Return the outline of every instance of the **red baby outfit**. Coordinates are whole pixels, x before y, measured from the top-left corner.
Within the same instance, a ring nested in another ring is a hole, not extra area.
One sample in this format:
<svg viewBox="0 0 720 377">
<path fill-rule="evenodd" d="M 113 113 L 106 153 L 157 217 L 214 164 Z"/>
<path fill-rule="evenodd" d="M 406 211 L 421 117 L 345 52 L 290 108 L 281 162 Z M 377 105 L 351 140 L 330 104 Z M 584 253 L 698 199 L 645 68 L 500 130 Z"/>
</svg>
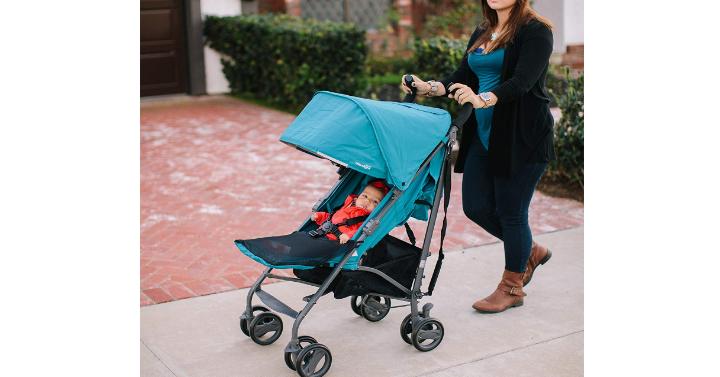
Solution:
<svg viewBox="0 0 720 377">
<path fill-rule="evenodd" d="M 372 212 L 354 205 L 354 201 L 357 195 L 351 195 L 346 198 L 342 208 L 335 212 L 331 220 L 333 224 L 338 224 L 343 222 L 348 219 L 368 215 Z M 339 226 L 338 229 L 341 233 L 345 234 L 351 239 L 355 233 L 362 226 L 362 221 L 356 224 Z M 328 212 L 316 212 L 317 216 L 315 221 L 319 226 L 326 221 L 330 215 Z M 332 240 L 339 240 L 334 234 L 328 233 L 326 237 Z"/>
</svg>

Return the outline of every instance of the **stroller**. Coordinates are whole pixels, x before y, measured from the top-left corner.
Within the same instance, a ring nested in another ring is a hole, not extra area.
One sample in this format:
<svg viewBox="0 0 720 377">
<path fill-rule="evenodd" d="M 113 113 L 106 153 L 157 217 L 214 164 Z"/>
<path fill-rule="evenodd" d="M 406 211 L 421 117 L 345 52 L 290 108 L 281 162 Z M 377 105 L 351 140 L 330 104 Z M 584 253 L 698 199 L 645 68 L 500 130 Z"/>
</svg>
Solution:
<svg viewBox="0 0 720 377">
<path fill-rule="evenodd" d="M 431 351 L 442 342 L 444 331 L 442 323 L 429 315 L 433 304 L 427 303 L 419 310 L 417 301 L 432 294 L 444 257 L 442 246 L 448 219 L 443 219 L 439 255 L 426 293 L 421 291 L 422 279 L 442 195 L 446 213 L 450 196 L 450 153 L 460 127 L 470 115 L 472 107 L 467 103 L 452 122 L 447 111 L 412 103 L 416 94 L 411 75 L 405 75 L 405 83 L 414 91 L 401 102 L 383 102 L 323 91 L 317 93 L 281 137 L 281 141 L 309 154 L 326 159 L 338 166 L 339 179 L 329 192 L 315 204 L 312 211 L 334 212 L 349 194 L 356 194 L 372 180 L 384 179 L 390 190 L 365 220 L 352 238 L 344 244 L 311 234 L 318 231 L 318 225 L 309 218 L 294 232 L 288 235 L 234 241 L 240 252 L 268 267 L 248 292 L 245 310 L 240 318 L 240 329 L 257 344 L 268 345 L 276 341 L 284 330 L 281 318 L 269 309 L 293 318 L 292 336 L 284 351 L 286 365 L 303 377 L 320 377 L 327 373 L 333 361 L 330 350 L 310 336 L 297 336 L 301 322 L 321 296 L 332 291 L 337 299 L 350 297 L 351 310 L 371 322 L 380 321 L 390 312 L 392 300 L 409 302 L 410 312 L 400 324 L 401 339 L 421 351 Z M 302 299 L 307 303 L 299 313 L 260 287 L 267 277 L 319 287 L 317 292 Z M 411 217 L 428 222 L 422 248 L 416 246 L 415 237 L 407 221 Z M 396 226 L 405 226 L 410 244 L 388 234 Z M 272 269 L 292 269 L 296 278 L 272 274 Z M 270 308 L 252 305 L 254 294 Z"/>
</svg>

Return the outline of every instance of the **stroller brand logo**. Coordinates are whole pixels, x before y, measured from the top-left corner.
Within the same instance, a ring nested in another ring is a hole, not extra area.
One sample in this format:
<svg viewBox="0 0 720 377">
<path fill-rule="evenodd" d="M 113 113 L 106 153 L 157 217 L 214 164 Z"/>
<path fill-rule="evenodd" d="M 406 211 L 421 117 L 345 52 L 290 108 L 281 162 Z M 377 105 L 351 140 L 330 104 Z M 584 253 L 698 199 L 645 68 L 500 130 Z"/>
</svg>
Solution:
<svg viewBox="0 0 720 377">
<path fill-rule="evenodd" d="M 363 164 L 359 162 L 355 162 L 355 164 L 361 167 L 366 170 L 370 170 L 371 168 L 371 166 L 366 164 Z"/>
</svg>

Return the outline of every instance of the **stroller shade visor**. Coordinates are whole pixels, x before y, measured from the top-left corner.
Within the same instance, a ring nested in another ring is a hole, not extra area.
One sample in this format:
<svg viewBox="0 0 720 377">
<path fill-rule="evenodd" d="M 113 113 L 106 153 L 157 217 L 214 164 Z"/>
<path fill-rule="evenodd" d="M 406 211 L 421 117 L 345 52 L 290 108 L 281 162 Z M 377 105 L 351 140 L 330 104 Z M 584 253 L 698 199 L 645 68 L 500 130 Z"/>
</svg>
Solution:
<svg viewBox="0 0 720 377">
<path fill-rule="evenodd" d="M 357 171 L 374 177 L 386 179 L 389 184 L 401 190 L 407 189 L 420 166 L 434 148 L 445 139 L 450 126 L 451 119 L 448 112 L 441 109 L 409 103 L 370 100 L 326 91 L 319 91 L 281 136 L 280 140 L 318 157 L 325 158 Z"/>
</svg>

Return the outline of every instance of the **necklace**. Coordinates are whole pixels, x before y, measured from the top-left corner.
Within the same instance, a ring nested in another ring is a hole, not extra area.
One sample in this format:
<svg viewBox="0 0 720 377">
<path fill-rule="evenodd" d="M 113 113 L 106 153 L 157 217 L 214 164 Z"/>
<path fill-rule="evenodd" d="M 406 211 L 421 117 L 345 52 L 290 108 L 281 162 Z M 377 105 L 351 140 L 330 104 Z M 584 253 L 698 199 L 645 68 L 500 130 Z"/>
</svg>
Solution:
<svg viewBox="0 0 720 377">
<path fill-rule="evenodd" d="M 498 35 L 498 33 L 496 32 L 492 32 L 494 33 L 491 33 L 490 39 L 491 41 L 495 41 L 497 39 Z"/>
</svg>

